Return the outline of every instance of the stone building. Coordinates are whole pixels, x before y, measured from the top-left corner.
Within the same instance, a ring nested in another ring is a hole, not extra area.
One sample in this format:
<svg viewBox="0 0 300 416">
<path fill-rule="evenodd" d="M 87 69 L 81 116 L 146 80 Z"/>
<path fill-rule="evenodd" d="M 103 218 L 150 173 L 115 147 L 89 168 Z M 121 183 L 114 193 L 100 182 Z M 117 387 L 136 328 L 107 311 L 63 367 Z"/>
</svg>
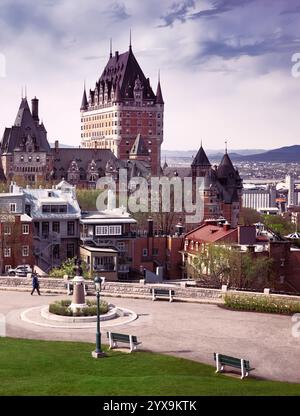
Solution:
<svg viewBox="0 0 300 416">
<path fill-rule="evenodd" d="M 204 220 L 214 218 L 214 219 L 223 218 L 227 220 L 234 229 L 239 223 L 239 215 L 242 204 L 242 193 L 243 187 L 242 180 L 237 169 L 235 169 L 229 156 L 226 150 L 221 162 L 218 166 L 212 166 L 202 146 L 202 144 L 190 167 L 178 168 L 167 167 L 166 163 L 163 171 L 163 175 L 170 177 L 178 176 L 183 179 L 185 177 L 192 177 L 193 183 L 193 201 L 197 202 L 196 193 L 200 193 L 203 208 L 202 217 L 198 224 Z M 180 218 L 184 219 L 185 213 L 181 212 L 174 216 L 174 221 L 173 228 Z M 186 224 L 185 231 L 193 229 L 197 224 Z M 197 178 L 202 178 L 200 189 L 197 189 Z"/>
<path fill-rule="evenodd" d="M 41 188 L 37 189 L 33 189 L 28 187 L 22 188 L 13 183 L 10 187 L 11 195 L 20 195 L 24 201 L 24 214 L 32 220 L 33 252 L 36 265 L 46 272 L 52 268 L 58 266 L 67 258 L 72 258 L 78 255 L 79 231 L 79 221 L 81 212 L 77 201 L 74 187 L 62 180 L 56 187 L 45 189 Z"/>
<path fill-rule="evenodd" d="M 32 110 L 30 110 L 26 97 L 22 99 L 14 124 L 11 128 L 6 128 L 2 139 L 0 147 L 2 171 L 0 179 L 9 181 L 13 180 L 17 180 L 22 182 L 33 183 L 50 180 L 50 174 L 52 167 L 52 158 L 50 146 L 47 137 L 47 132 L 44 125 L 39 118 L 39 100 L 35 97 L 32 101 Z"/>
<path fill-rule="evenodd" d="M 148 160 L 151 167 L 152 174 L 157 175 L 160 171 L 161 147 L 163 140 L 163 127 L 164 103 L 159 79 L 155 95 L 152 89 L 149 78 L 146 78 L 134 55 L 130 44 L 128 52 L 120 54 L 116 52 L 114 56 L 110 53 L 109 60 L 96 84 L 94 89 L 90 89 L 87 95 L 85 87 L 84 89 L 81 107 L 81 139 L 83 147 L 94 148 L 110 149 L 118 159 L 124 160 L 128 159 L 138 135 L 142 135 L 143 143 L 143 158 Z"/>
</svg>

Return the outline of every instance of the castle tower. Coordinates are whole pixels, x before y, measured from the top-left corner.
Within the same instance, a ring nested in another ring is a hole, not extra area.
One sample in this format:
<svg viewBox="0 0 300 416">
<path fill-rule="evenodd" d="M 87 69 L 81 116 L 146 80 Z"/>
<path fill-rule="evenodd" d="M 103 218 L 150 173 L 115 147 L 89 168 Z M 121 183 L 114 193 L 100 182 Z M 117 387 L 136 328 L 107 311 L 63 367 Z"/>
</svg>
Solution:
<svg viewBox="0 0 300 416">
<path fill-rule="evenodd" d="M 3 170 L 6 180 L 16 180 L 24 181 L 28 183 L 34 183 L 41 181 L 49 180 L 52 167 L 52 158 L 50 146 L 47 137 L 47 132 L 43 123 L 39 123 L 39 101 L 36 97 L 32 99 L 32 109 L 30 110 L 26 97 L 21 99 L 21 102 L 14 125 L 10 128 L 6 128 L 0 146 L 1 159 Z"/>
<path fill-rule="evenodd" d="M 83 147 L 98 148 L 107 148 L 112 150 L 116 157 L 125 160 L 129 159 L 132 148 L 138 135 L 142 136 L 144 145 L 148 152 L 148 157 L 152 174 L 156 175 L 160 173 L 161 151 L 161 145 L 163 141 L 163 126 L 164 104 L 159 78 L 156 93 L 152 90 L 149 78 L 146 78 L 135 57 L 130 43 L 129 50 L 121 55 L 117 50 L 113 56 L 111 49 L 107 64 L 95 86 L 86 97 L 85 88 L 81 105 L 81 141 Z"/>
<path fill-rule="evenodd" d="M 201 144 L 200 148 L 191 165 L 191 170 L 194 186 L 194 192 L 200 192 L 202 197 L 204 219 L 218 218 L 223 217 L 234 227 L 238 225 L 242 194 L 242 181 L 237 170 L 235 169 L 229 156 L 226 150 L 224 155 L 218 167 L 212 167 Z M 200 177 L 203 179 L 200 189 L 196 189 L 196 179 Z M 192 201 L 196 202 L 195 194 Z"/>
<path fill-rule="evenodd" d="M 216 171 L 217 175 L 218 181 L 222 187 L 221 189 L 222 201 L 222 208 L 221 208 L 223 215 L 231 225 L 232 227 L 236 227 L 238 225 L 240 212 L 242 205 L 242 188 L 243 190 L 242 180 L 237 169 L 235 169 L 229 156 L 226 149 L 223 157 Z"/>
<path fill-rule="evenodd" d="M 198 152 L 191 165 L 192 172 L 192 176 L 195 177 L 205 177 L 208 172 L 210 171 L 211 167 L 211 165 L 203 148 L 202 143 Z"/>
</svg>

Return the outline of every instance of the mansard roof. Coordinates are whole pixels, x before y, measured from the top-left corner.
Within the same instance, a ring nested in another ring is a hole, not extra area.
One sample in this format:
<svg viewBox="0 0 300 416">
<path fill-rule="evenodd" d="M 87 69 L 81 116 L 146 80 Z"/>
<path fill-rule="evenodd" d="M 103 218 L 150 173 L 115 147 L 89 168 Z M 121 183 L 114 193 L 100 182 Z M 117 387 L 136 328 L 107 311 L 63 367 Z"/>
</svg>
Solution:
<svg viewBox="0 0 300 416">
<path fill-rule="evenodd" d="M 14 124 L 11 128 L 6 128 L 1 143 L 1 153 L 11 153 L 16 150 L 25 151 L 27 143 L 33 143 L 33 150 L 40 151 L 50 152 L 50 146 L 47 137 L 47 133 L 43 124 L 40 124 L 34 120 L 32 115 L 26 98 L 22 98 L 20 106 Z"/>
<path fill-rule="evenodd" d="M 201 166 L 210 167 L 211 165 L 203 148 L 201 144 L 199 151 L 193 161 L 191 166 Z"/>
<path fill-rule="evenodd" d="M 51 150 L 53 157 L 53 170 L 57 175 L 57 179 L 64 178 L 66 174 L 72 163 L 75 162 L 79 170 L 87 171 L 90 164 L 93 159 L 95 163 L 97 170 L 101 172 L 104 176 L 107 161 L 116 159 L 116 158 L 110 149 L 79 148 L 52 148 Z"/>
<path fill-rule="evenodd" d="M 125 99 L 134 99 L 134 89 L 137 78 L 139 80 L 142 91 L 143 99 L 150 100 L 154 102 L 158 99 L 159 103 L 162 99 L 161 88 L 157 99 L 151 87 L 149 78 L 146 78 L 134 55 L 131 46 L 127 52 L 120 54 L 117 51 L 114 56 L 110 53 L 109 59 L 100 77 L 97 81 L 94 89 L 89 89 L 89 97 L 93 105 L 95 99 L 107 93 L 109 101 L 112 99 L 116 102 L 120 102 Z M 84 110 L 88 108 L 88 99 L 86 103 L 84 95 L 81 105 L 81 110 Z M 114 97 L 112 97 L 112 92 L 114 92 Z"/>
<path fill-rule="evenodd" d="M 106 83 L 108 87 L 115 86 L 118 80 L 119 81 L 121 96 L 123 98 L 133 98 L 133 90 L 137 76 L 144 87 L 143 91 L 145 99 L 156 99 L 150 84 L 149 79 L 146 78 L 133 53 L 131 48 L 126 52 L 119 55 L 117 51 L 114 56 L 111 56 L 99 80 L 98 85 L 104 87 Z"/>
</svg>

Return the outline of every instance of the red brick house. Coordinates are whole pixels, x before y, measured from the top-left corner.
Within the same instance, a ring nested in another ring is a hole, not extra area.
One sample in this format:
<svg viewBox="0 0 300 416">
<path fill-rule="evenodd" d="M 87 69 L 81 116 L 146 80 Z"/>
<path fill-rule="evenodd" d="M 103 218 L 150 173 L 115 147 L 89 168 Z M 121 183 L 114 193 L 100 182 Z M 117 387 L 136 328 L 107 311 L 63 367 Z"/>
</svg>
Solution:
<svg viewBox="0 0 300 416">
<path fill-rule="evenodd" d="M 8 269 L 17 267 L 18 265 L 29 264 L 32 268 L 34 264 L 33 246 L 32 219 L 26 214 L 18 215 L 20 214 L 0 214 L 0 236 L 1 240 L 0 255 L 0 265 L 1 273 L 5 273 Z"/>
</svg>

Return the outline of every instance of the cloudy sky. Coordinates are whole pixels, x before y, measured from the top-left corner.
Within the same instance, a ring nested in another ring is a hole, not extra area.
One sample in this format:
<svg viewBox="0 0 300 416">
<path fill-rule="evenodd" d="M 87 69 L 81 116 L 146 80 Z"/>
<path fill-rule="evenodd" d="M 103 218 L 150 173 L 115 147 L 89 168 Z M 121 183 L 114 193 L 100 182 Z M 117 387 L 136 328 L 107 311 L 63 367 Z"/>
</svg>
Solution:
<svg viewBox="0 0 300 416">
<path fill-rule="evenodd" d="M 124 0 L 0 0 L 0 122 L 1 136 L 5 126 L 12 126 L 19 105 L 22 85 L 27 85 L 27 96 L 31 99 L 35 94 L 40 100 L 40 115 L 43 119 L 51 142 L 58 139 L 65 144 L 80 144 L 80 105 L 84 80 L 88 87 L 93 87 L 107 61 L 109 53 L 109 38 L 113 37 L 113 49 L 123 52 L 128 48 L 130 27 L 132 28 L 133 50 L 146 76 L 150 76 L 152 87 L 156 89 L 158 68 L 160 69 L 163 95 L 165 100 L 165 126 L 164 149 L 196 149 L 202 138 L 205 148 L 222 148 L 226 138 L 231 148 L 269 148 L 300 143 L 300 77 L 292 77 L 292 54 L 300 53 L 300 0 Z M 3 56 L 6 62 L 6 77 L 3 72 Z"/>
</svg>

